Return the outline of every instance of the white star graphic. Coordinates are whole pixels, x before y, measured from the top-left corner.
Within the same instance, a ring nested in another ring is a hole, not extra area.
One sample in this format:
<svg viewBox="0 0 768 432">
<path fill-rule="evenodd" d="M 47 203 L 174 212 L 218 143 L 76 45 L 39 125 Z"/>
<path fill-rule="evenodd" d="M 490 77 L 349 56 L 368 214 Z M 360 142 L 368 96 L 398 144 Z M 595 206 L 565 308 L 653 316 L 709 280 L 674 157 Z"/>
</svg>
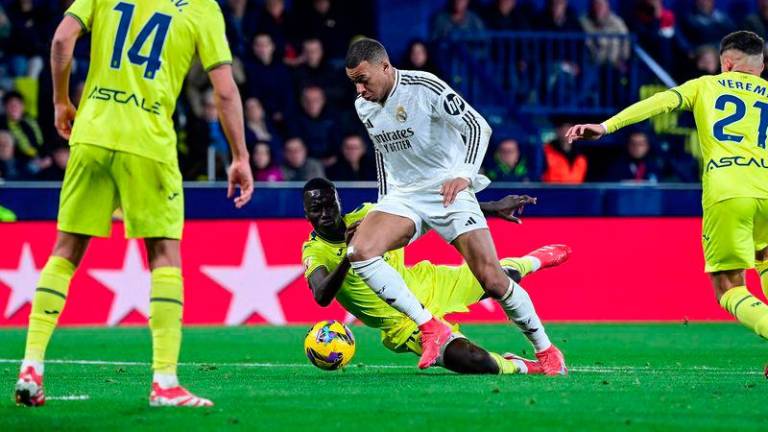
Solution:
<svg viewBox="0 0 768 432">
<path fill-rule="evenodd" d="M 257 313 L 268 322 L 274 324 L 284 324 L 286 320 L 278 297 L 279 293 L 291 282 L 301 275 L 303 271 L 303 265 L 281 265 L 269 266 L 266 261 L 257 228 L 254 224 L 250 226 L 241 263 L 235 266 L 201 266 L 201 271 L 220 285 L 232 293 L 232 298 L 225 322 L 228 326 L 244 323 L 252 314 Z"/>
<path fill-rule="evenodd" d="M 97 280 L 114 293 L 114 297 L 107 322 L 111 326 L 118 324 L 131 312 L 136 310 L 146 317 L 149 315 L 149 302 L 151 286 L 151 273 L 144 266 L 137 240 L 129 240 L 127 247 L 122 269 L 116 270 L 94 269 L 89 271 L 90 276 Z"/>
<path fill-rule="evenodd" d="M 492 312 L 496 310 L 497 302 L 491 298 L 487 298 L 483 300 L 478 303 L 485 309 L 490 312 Z"/>
<path fill-rule="evenodd" d="M 15 270 L 0 270 L 0 280 L 6 285 L 10 287 L 11 291 L 4 314 L 4 319 L 9 319 L 25 305 L 33 299 L 39 278 L 40 272 L 36 268 L 30 245 L 26 243 L 23 244 L 18 266 Z"/>
</svg>

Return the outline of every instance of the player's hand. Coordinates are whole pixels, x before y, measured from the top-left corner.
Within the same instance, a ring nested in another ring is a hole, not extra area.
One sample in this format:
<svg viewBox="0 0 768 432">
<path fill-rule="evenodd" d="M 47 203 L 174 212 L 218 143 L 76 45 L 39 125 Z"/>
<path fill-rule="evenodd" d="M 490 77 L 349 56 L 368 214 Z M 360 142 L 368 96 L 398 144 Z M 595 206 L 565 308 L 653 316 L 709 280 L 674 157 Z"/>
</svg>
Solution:
<svg viewBox="0 0 768 432">
<path fill-rule="evenodd" d="M 70 139 L 73 122 L 75 121 L 76 109 L 69 99 L 65 102 L 57 103 L 54 104 L 54 125 L 59 135 L 66 140 Z"/>
<path fill-rule="evenodd" d="M 351 241 L 355 234 L 357 229 L 362 221 L 362 220 L 355 222 L 348 226 L 347 226 L 345 234 L 345 243 L 348 245 Z"/>
<path fill-rule="evenodd" d="M 247 158 L 233 160 L 228 171 L 228 181 L 227 198 L 233 198 L 236 208 L 241 208 L 250 201 L 254 187 L 254 182 L 249 162 Z M 236 187 L 240 188 L 240 196 L 234 197 Z"/>
<path fill-rule="evenodd" d="M 537 198 L 526 195 L 509 195 L 495 202 L 494 203 L 493 208 L 490 214 L 504 219 L 508 221 L 520 224 L 523 223 L 519 217 L 523 214 L 525 206 L 529 204 L 533 205 L 537 204 Z"/>
<path fill-rule="evenodd" d="M 587 140 L 596 140 L 604 136 L 607 132 L 603 126 L 599 124 L 582 124 L 578 125 L 574 125 L 567 131 L 566 136 L 569 142 L 582 139 Z"/>
<path fill-rule="evenodd" d="M 448 207 L 449 205 L 453 204 L 459 192 L 463 191 L 469 187 L 470 183 L 468 179 L 463 177 L 459 177 L 445 182 L 440 189 L 440 193 L 443 197 L 443 201 L 444 207 Z"/>
</svg>

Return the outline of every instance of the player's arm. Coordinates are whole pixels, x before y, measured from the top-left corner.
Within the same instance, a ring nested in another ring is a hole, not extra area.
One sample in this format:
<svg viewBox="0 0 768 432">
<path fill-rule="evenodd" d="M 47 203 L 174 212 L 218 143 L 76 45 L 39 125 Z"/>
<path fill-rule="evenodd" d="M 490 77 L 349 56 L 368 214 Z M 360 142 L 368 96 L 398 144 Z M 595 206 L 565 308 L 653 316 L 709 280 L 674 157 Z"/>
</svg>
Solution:
<svg viewBox="0 0 768 432">
<path fill-rule="evenodd" d="M 697 94 L 698 80 L 691 80 L 678 87 L 664 91 L 631 105 L 601 124 L 582 124 L 571 127 L 566 135 L 570 141 L 582 139 L 595 140 L 607 134 L 612 133 L 626 126 L 640 122 L 657 115 L 679 109 L 691 109 Z"/>
<path fill-rule="evenodd" d="M 253 181 L 248 152 L 246 148 L 244 134 L 244 121 L 241 97 L 232 74 L 232 68 L 230 64 L 223 64 L 209 70 L 209 76 L 212 83 L 216 106 L 219 114 L 221 124 L 231 150 L 233 158 L 228 173 L 228 185 L 227 198 L 233 198 L 236 186 L 240 188 L 240 196 L 235 198 L 235 204 L 237 208 L 243 207 L 251 198 L 253 191 Z"/>
<path fill-rule="evenodd" d="M 77 40 L 84 28 L 80 21 L 70 15 L 65 15 L 57 28 L 52 41 L 50 59 L 53 87 L 53 99 L 55 114 L 54 120 L 56 129 L 60 136 L 65 139 L 69 139 L 73 122 L 75 118 L 76 110 L 70 99 L 69 92 L 69 82 L 72 65 L 73 53 Z"/>
<path fill-rule="evenodd" d="M 320 306 L 325 307 L 331 303 L 340 289 L 351 265 L 346 256 L 337 267 L 330 274 L 325 267 L 321 266 L 312 272 L 307 278 L 308 283 L 313 293 L 314 299 Z"/>
<path fill-rule="evenodd" d="M 530 204 L 537 204 L 537 198 L 524 195 L 508 195 L 500 200 L 483 202 L 479 203 L 480 208 L 484 215 L 489 216 L 496 216 L 515 223 L 521 224 L 522 222 L 519 217 L 523 213 L 525 205 Z"/>
</svg>

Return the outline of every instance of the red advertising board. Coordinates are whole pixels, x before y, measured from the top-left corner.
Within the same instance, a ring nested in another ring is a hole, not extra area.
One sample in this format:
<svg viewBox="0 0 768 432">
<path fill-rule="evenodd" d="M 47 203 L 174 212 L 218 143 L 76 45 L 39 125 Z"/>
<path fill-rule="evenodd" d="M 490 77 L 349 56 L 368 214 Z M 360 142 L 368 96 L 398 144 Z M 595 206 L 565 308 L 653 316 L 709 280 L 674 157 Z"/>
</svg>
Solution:
<svg viewBox="0 0 768 432">
<path fill-rule="evenodd" d="M 539 271 L 521 282 L 529 291 L 543 319 L 566 321 L 645 321 L 721 320 L 730 318 L 717 305 L 703 268 L 699 218 L 532 218 L 520 226 L 493 219 L 490 224 L 500 256 L 519 256 L 541 245 L 564 242 L 573 248 L 572 258 L 561 267 Z M 301 245 L 310 230 L 306 222 L 298 219 L 258 220 L 191 221 L 186 224 L 182 246 L 185 287 L 185 322 L 190 324 L 305 323 L 325 319 L 347 319 L 346 314 L 337 303 L 325 309 L 315 305 L 302 274 Z M 123 239 L 123 225 L 116 223 L 110 239 L 94 239 L 73 280 L 68 302 L 60 323 L 74 325 L 108 325 L 145 323 L 148 311 L 149 277 L 142 243 Z M 0 223 L 0 327 L 25 325 L 38 275 L 53 245 L 56 232 L 54 222 Z M 460 264 L 460 256 L 432 232 L 406 249 L 407 264 L 426 259 L 442 264 Z M 503 321 L 504 313 L 490 300 L 473 306 L 470 312 L 452 318 L 463 321 Z M 759 280 L 750 274 L 751 291 L 759 293 Z"/>
</svg>

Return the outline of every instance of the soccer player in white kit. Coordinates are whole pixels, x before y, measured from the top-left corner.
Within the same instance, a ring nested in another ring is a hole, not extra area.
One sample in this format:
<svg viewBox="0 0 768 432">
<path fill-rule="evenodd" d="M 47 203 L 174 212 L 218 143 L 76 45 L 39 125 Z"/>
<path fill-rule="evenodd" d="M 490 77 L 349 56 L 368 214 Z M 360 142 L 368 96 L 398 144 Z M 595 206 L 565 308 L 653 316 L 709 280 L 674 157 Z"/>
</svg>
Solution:
<svg viewBox="0 0 768 432">
<path fill-rule="evenodd" d="M 355 107 L 373 142 L 375 149 L 379 187 L 379 200 L 374 209 L 364 219 L 350 243 L 347 252 L 352 268 L 374 291 L 379 297 L 416 322 L 420 329 L 423 351 L 419 364 L 419 368 L 427 368 L 437 361 L 443 348 L 452 338 L 451 329 L 425 309 L 406 285 L 402 277 L 382 257 L 385 252 L 403 247 L 432 229 L 459 251 L 487 294 L 498 301 L 510 319 L 519 327 L 534 346 L 537 357 L 548 374 L 567 374 L 563 354 L 551 343 L 526 291 L 507 276 L 499 264 L 493 241 L 474 193 L 486 187 L 491 181 L 478 173 L 492 130 L 485 120 L 444 82 L 432 74 L 418 71 L 400 71 L 391 66 L 385 47 L 374 39 L 361 39 L 350 45 L 346 58 L 346 73 L 358 92 Z"/>
</svg>

